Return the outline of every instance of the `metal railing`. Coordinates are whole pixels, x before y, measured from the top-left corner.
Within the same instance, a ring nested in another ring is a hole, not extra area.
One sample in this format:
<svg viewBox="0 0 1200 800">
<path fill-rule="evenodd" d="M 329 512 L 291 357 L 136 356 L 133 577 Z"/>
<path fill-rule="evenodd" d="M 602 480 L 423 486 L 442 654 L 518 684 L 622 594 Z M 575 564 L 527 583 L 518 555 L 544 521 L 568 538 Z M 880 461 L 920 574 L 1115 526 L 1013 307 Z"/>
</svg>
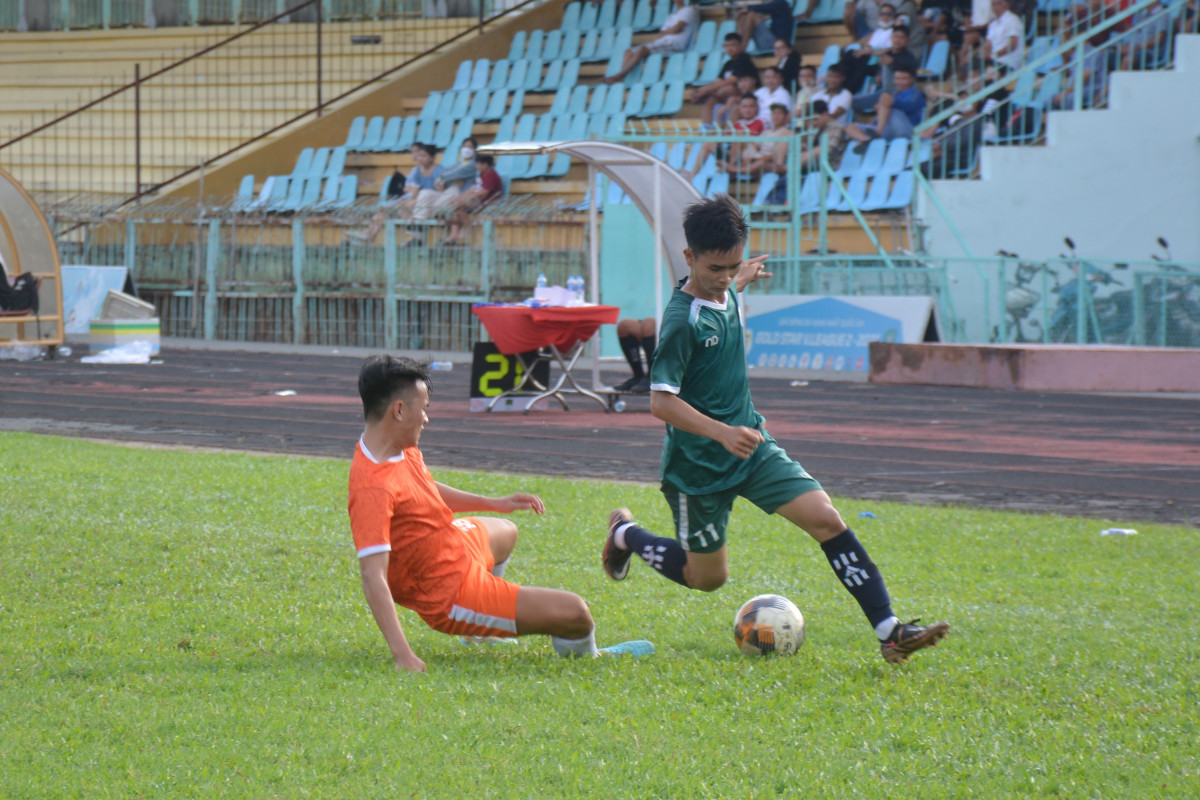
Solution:
<svg viewBox="0 0 1200 800">
<path fill-rule="evenodd" d="M 410 64 L 468 36 L 478 35 L 499 19 L 545 1 L 529 0 L 486 16 L 429 20 L 396 12 L 381 21 L 369 19 L 326 23 L 324 0 L 289 0 L 290 7 L 231 35 L 211 36 L 200 49 L 166 63 L 130 66 L 132 80 L 70 108 L 52 107 L 41 119 L 15 127 L 0 136 L 0 160 L 46 208 L 59 203 L 89 204 L 103 211 L 152 194 L 291 125 L 320 116 L 326 107 L 381 81 Z"/>
</svg>

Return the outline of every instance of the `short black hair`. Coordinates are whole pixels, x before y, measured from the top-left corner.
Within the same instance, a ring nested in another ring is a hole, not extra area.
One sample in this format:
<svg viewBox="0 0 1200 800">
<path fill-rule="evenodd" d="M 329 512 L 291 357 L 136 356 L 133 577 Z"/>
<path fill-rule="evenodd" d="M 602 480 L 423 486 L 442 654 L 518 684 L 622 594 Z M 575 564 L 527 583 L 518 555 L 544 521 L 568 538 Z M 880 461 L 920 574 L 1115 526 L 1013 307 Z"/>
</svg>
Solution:
<svg viewBox="0 0 1200 800">
<path fill-rule="evenodd" d="M 737 41 L 740 45 L 743 41 L 742 37 L 738 34 L 734 32 L 729 32 L 731 33 L 726 34 L 723 41 L 727 42 L 732 41 Z"/>
<path fill-rule="evenodd" d="M 483 163 L 494 167 L 495 161 L 493 156 L 489 154 L 477 153 L 474 159 L 476 163 Z"/>
<path fill-rule="evenodd" d="M 799 71 L 802 72 L 808 70 L 816 74 L 817 70 L 816 66 L 809 64 L 805 64 L 800 66 Z"/>
<path fill-rule="evenodd" d="M 915 79 L 916 75 L 916 71 L 908 66 L 903 66 L 893 68 L 893 74 L 902 72 L 910 75 Z"/>
<path fill-rule="evenodd" d="M 743 247 L 748 237 L 748 228 L 742 208 L 730 195 L 723 193 L 693 204 L 685 208 L 683 226 L 688 248 L 697 256 L 710 252 L 726 252 Z"/>
<path fill-rule="evenodd" d="M 906 35 L 911 36 L 911 32 L 908 26 L 903 24 L 893 26 L 892 31 L 893 35 L 898 32 L 902 32 Z"/>
<path fill-rule="evenodd" d="M 828 113 L 829 109 L 828 104 L 824 99 L 817 99 L 811 102 L 811 109 L 813 114 L 816 115 Z"/>
<path fill-rule="evenodd" d="M 428 365 L 408 358 L 382 354 L 369 356 L 361 366 L 358 381 L 358 390 L 363 406 L 364 418 L 369 421 L 380 420 L 384 415 L 389 405 L 397 398 L 413 389 L 418 382 L 424 382 L 428 388 L 430 384 Z"/>
<path fill-rule="evenodd" d="M 833 73 L 842 76 L 844 79 L 846 76 L 846 70 L 840 63 L 836 63 L 829 66 L 826 71 L 826 75 Z"/>
<path fill-rule="evenodd" d="M 437 148 L 431 144 L 417 142 L 412 145 L 412 150 L 421 150 L 432 157 L 436 155 Z"/>
</svg>

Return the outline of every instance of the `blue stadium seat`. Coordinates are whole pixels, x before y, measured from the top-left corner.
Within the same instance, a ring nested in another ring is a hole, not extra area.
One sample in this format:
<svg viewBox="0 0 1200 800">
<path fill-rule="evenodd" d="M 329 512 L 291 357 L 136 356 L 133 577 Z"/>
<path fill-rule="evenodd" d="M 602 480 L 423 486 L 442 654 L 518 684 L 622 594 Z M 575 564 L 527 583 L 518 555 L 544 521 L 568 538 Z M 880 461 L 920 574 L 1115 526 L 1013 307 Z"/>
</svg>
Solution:
<svg viewBox="0 0 1200 800">
<path fill-rule="evenodd" d="M 610 60 L 615 50 L 614 44 L 618 33 L 613 28 L 605 28 L 600 31 L 595 50 L 592 57 L 591 61 L 605 61 Z"/>
<path fill-rule="evenodd" d="M 668 148 L 668 143 L 661 141 L 653 143 L 647 151 L 650 156 L 665 162 L 667 158 Z"/>
<path fill-rule="evenodd" d="M 513 91 L 526 89 L 530 61 L 522 59 L 511 63 L 508 78 L 503 88 Z"/>
<path fill-rule="evenodd" d="M 624 104 L 619 110 L 627 116 L 639 116 L 644 104 L 646 95 L 646 88 L 639 84 L 630 87 L 625 98 Z"/>
<path fill-rule="evenodd" d="M 679 113 L 682 109 L 685 98 L 685 88 L 684 83 L 679 81 L 666 84 L 666 89 L 664 102 L 660 111 L 661 115 L 672 116 Z"/>
<path fill-rule="evenodd" d="M 538 29 L 529 33 L 526 44 L 526 50 L 523 58 L 542 58 L 542 53 L 545 37 L 545 31 Z"/>
<path fill-rule="evenodd" d="M 565 62 L 560 80 L 561 85 L 566 86 L 573 86 L 578 83 L 581 62 L 577 59 L 573 59 Z M 548 87 L 551 89 L 557 88 L 555 87 Z"/>
<path fill-rule="evenodd" d="M 640 66 L 641 68 L 637 76 L 637 82 L 646 85 L 652 84 L 662 80 L 662 73 L 664 66 L 664 59 L 661 53 L 652 53 L 646 57 Z"/>
<path fill-rule="evenodd" d="M 459 151 L 464 141 L 473 135 L 474 119 L 469 117 L 458 120 L 453 137 L 443 153 L 441 163 L 447 166 L 459 163 Z"/>
<path fill-rule="evenodd" d="M 616 12 L 613 25 L 618 28 L 625 27 L 632 27 L 634 14 L 636 7 L 634 0 L 622 0 L 619 4 Z"/>
<path fill-rule="evenodd" d="M 852 209 L 849 202 L 853 201 L 855 208 L 860 207 L 866 196 L 869 176 L 860 172 L 852 176 L 845 186 L 845 193 L 838 192 L 836 201 L 830 209 L 835 211 L 848 212 Z"/>
<path fill-rule="evenodd" d="M 465 60 L 458 65 L 455 81 L 451 88 L 453 91 L 462 91 L 470 88 L 471 77 L 473 64 L 471 60 Z"/>
<path fill-rule="evenodd" d="M 1026 56 L 1026 63 L 1032 63 L 1035 59 L 1040 58 L 1059 46 L 1059 40 L 1057 36 L 1050 35 L 1048 36 L 1036 36 L 1030 46 Z M 1061 54 L 1049 59 L 1044 65 L 1037 67 L 1036 72 L 1043 74 L 1050 72 L 1062 66 L 1063 62 Z"/>
<path fill-rule="evenodd" d="M 573 87 L 562 86 L 556 91 L 548 112 L 558 115 L 569 113 L 569 104 Z"/>
<path fill-rule="evenodd" d="M 382 132 L 376 150 L 382 152 L 391 152 L 400 149 L 398 145 L 402 132 L 405 118 L 399 117 L 391 117 L 387 121 Z"/>
<path fill-rule="evenodd" d="M 704 65 L 693 82 L 693 85 L 705 85 L 715 80 L 719 76 L 721 68 L 727 59 L 727 57 L 723 50 L 718 49 L 711 52 L 704 61 Z"/>
<path fill-rule="evenodd" d="M 480 119 L 486 113 L 492 93 L 485 89 L 481 89 L 474 92 L 471 103 L 467 112 L 471 116 Z"/>
<path fill-rule="evenodd" d="M 821 61 L 818 67 L 817 72 L 818 78 L 822 78 L 830 66 L 839 62 L 841 58 L 841 49 L 839 45 L 831 44 L 826 47 Z"/>
<path fill-rule="evenodd" d="M 597 114 L 588 114 L 588 118 L 587 137 L 590 138 L 594 137 L 599 138 L 604 136 L 608 121 L 608 117 L 602 113 Z"/>
<path fill-rule="evenodd" d="M 489 59 L 482 58 L 475 61 L 473 67 L 471 80 L 468 88 L 473 91 L 483 90 L 487 86 L 491 70 L 491 63 Z"/>
<path fill-rule="evenodd" d="M 692 185 L 700 195 L 706 197 L 707 195 L 707 189 L 711 174 L 702 172 L 701 172 L 694 175 L 691 181 Z"/>
<path fill-rule="evenodd" d="M 641 107 L 635 116 L 642 117 L 646 117 L 660 115 L 665 98 L 666 85 L 662 83 L 656 83 L 646 88 L 645 94 L 642 99 Z M 631 98 L 633 95 L 633 91 L 640 87 L 634 86 L 631 90 Z"/>
<path fill-rule="evenodd" d="M 287 212 L 294 212 L 300 208 L 306 184 L 315 180 L 319 184 L 320 178 L 305 177 L 307 178 L 293 178 L 287 182 L 287 191 L 281 202 L 278 206 L 273 206 L 267 210 Z"/>
<path fill-rule="evenodd" d="M 793 206 L 796 214 L 802 214 L 811 213 L 819 208 L 819 173 L 814 171 L 806 174 L 801 185 L 799 196 Z"/>
<path fill-rule="evenodd" d="M 560 52 L 562 47 L 563 35 L 562 30 L 553 30 L 546 33 L 544 38 L 542 50 L 538 57 L 544 60 L 552 60 L 560 57 Z"/>
<path fill-rule="evenodd" d="M 439 113 L 440 117 L 448 117 L 452 119 L 457 119 L 467 115 L 473 95 L 470 91 L 448 92 Z"/>
<path fill-rule="evenodd" d="M 928 47 L 923 64 L 918 71 L 917 78 L 941 78 L 945 73 L 948 66 L 950 50 L 948 41 L 942 40 L 934 43 Z"/>
<path fill-rule="evenodd" d="M 514 135 L 517 119 L 517 115 L 513 114 L 506 114 L 499 122 L 493 141 L 498 143 L 512 141 Z"/>
<path fill-rule="evenodd" d="M 588 62 L 599 60 L 596 56 L 596 52 L 599 46 L 599 32 L 594 27 L 586 29 L 580 44 L 578 57 L 581 61 Z"/>
<path fill-rule="evenodd" d="M 709 53 L 713 51 L 717 44 L 716 37 L 717 25 L 716 21 L 709 19 L 701 22 L 694 37 L 692 49 L 701 53 Z"/>
<path fill-rule="evenodd" d="M 684 169 L 694 175 L 697 171 L 697 163 L 702 147 L 702 143 L 696 142 L 691 145 L 686 156 L 681 163 L 681 166 L 677 169 Z"/>
<path fill-rule="evenodd" d="M 509 110 L 510 98 L 513 102 L 512 111 L 520 113 L 520 105 L 516 103 L 515 98 L 523 93 L 518 92 L 511 95 L 508 91 L 502 89 L 492 94 L 483 113 L 471 115 L 480 121 L 488 121 L 499 120 Z"/>
<path fill-rule="evenodd" d="M 578 30 L 583 31 L 591 31 L 597 29 L 597 21 L 599 9 L 598 4 L 590 2 L 584 2 L 580 12 Z"/>
<path fill-rule="evenodd" d="M 850 144 L 845 149 L 841 160 L 838 166 L 834 171 L 836 175 L 842 178 L 847 178 L 851 175 L 857 172 L 862 164 L 863 156 L 854 144 Z"/>
<path fill-rule="evenodd" d="M 758 206 L 766 205 L 768 196 L 775 187 L 779 179 L 779 175 L 774 172 L 765 172 L 760 179 L 759 185 L 751 205 Z"/>
<path fill-rule="evenodd" d="M 914 179 L 912 169 L 899 173 L 896 177 L 886 204 L 881 209 L 899 210 L 908 208 L 913 203 Z"/>
<path fill-rule="evenodd" d="M 603 113 L 609 90 L 608 86 L 604 84 L 599 84 L 592 88 L 586 111 L 593 115 Z"/>
<path fill-rule="evenodd" d="M 346 158 L 346 151 L 344 147 L 337 147 L 331 149 L 328 163 L 325 170 L 322 174 L 326 177 L 341 174 L 344 169 Z"/>
<path fill-rule="evenodd" d="M 317 210 L 321 210 L 328 207 L 337 197 L 341 175 L 326 178 L 323 182 L 319 180 L 311 180 L 306 184 L 304 196 L 301 203 L 302 208 Z"/>
<path fill-rule="evenodd" d="M 243 211 L 249 208 L 254 201 L 254 184 L 255 182 L 253 174 L 247 174 L 241 179 L 237 193 L 230 207 L 234 211 Z"/>
<path fill-rule="evenodd" d="M 869 211 L 883 208 L 887 202 L 892 182 L 892 174 L 878 174 L 871 182 L 870 188 L 863 200 L 859 205 L 860 210 Z"/>
<path fill-rule="evenodd" d="M 625 104 L 625 89 L 623 85 L 618 83 L 609 87 L 608 93 L 602 110 L 607 114 L 611 115 L 621 112 Z"/>
<path fill-rule="evenodd" d="M 415 142 L 417 129 L 419 125 L 419 121 L 417 117 L 407 117 L 403 119 L 399 136 L 393 147 L 391 148 L 393 152 L 398 152 L 410 149 Z"/>
<path fill-rule="evenodd" d="M 610 116 L 605 128 L 605 135 L 610 136 L 618 136 L 624 134 L 627 121 L 626 115 L 622 113 L 617 113 Z"/>
<path fill-rule="evenodd" d="M 563 32 L 561 49 L 560 47 L 556 58 L 566 61 L 578 59 L 581 45 L 581 34 L 577 31 Z"/>
<path fill-rule="evenodd" d="M 572 88 L 567 108 L 567 113 L 577 113 L 587 111 L 590 92 L 588 85 L 579 84 Z"/>
<path fill-rule="evenodd" d="M 909 140 L 905 138 L 897 138 L 888 142 L 885 157 L 875 176 L 894 176 L 905 169 L 909 155 Z"/>
<path fill-rule="evenodd" d="M 616 181 L 608 180 L 607 196 L 604 201 L 604 205 L 610 205 L 629 204 L 630 200 L 620 185 Z"/>
<path fill-rule="evenodd" d="M 438 149 L 445 149 L 449 144 L 453 136 L 456 122 L 456 118 L 450 117 L 445 117 L 437 121 L 435 128 L 435 132 L 431 143 Z"/>
<path fill-rule="evenodd" d="M 439 91 L 432 91 L 428 96 L 421 110 L 417 115 L 419 119 L 436 118 L 442 98 L 443 92 Z"/>
<path fill-rule="evenodd" d="M 564 14 L 560 28 L 564 31 L 578 31 L 581 14 L 581 7 L 584 3 L 583 0 L 576 0 L 567 4 L 564 10 Z"/>
<path fill-rule="evenodd" d="M 635 8 L 629 23 L 636 31 L 643 32 L 656 31 L 659 26 L 655 24 L 655 18 L 656 8 L 654 0 L 637 0 Z M 632 4 L 635 0 L 625 0 L 626 4 Z"/>
<path fill-rule="evenodd" d="M 684 142 L 676 142 L 671 145 L 666 160 L 669 166 L 678 171 L 683 168 L 687 152 L 688 145 Z"/>
<path fill-rule="evenodd" d="M 302 177 L 316 176 L 323 175 L 328 164 L 330 152 L 332 148 L 326 147 L 320 147 L 314 152 L 308 168 Z"/>
<path fill-rule="evenodd" d="M 499 59 L 492 63 L 492 67 L 486 87 L 490 91 L 496 91 L 507 87 L 510 67 L 510 63 L 508 59 Z"/>
<path fill-rule="evenodd" d="M 543 77 L 540 67 L 537 71 L 538 84 L 533 87 L 526 86 L 527 91 L 553 91 L 557 93 L 564 88 L 570 89 L 562 79 L 565 62 L 561 59 L 545 62 L 545 73 Z M 531 69 L 530 76 L 535 75 Z"/>
<path fill-rule="evenodd" d="M 615 24 L 617 9 L 617 0 L 602 0 L 596 22 L 596 27 L 602 30 L 605 29 L 616 28 Z"/>
<path fill-rule="evenodd" d="M 689 51 L 683 54 L 684 58 L 683 63 L 681 80 L 686 84 L 691 85 L 698 79 L 701 67 L 701 61 L 702 53 L 695 51 Z M 674 78 L 664 75 L 664 80 L 675 80 Z"/>
<path fill-rule="evenodd" d="M 523 58 L 527 58 L 526 51 L 527 31 L 521 30 L 515 33 L 511 42 L 508 57 L 511 61 Z"/>
<path fill-rule="evenodd" d="M 336 194 L 333 200 L 327 205 L 323 205 L 320 210 L 335 210 L 345 208 L 354 204 L 357 198 L 357 185 L 358 179 L 355 174 L 341 176 L 338 181 Z"/>
<path fill-rule="evenodd" d="M 866 177 L 871 177 L 877 174 L 881 168 L 887 151 L 888 144 L 885 139 L 875 138 L 868 143 L 861 164 L 854 174 Z M 856 149 L 858 145 L 850 145 L 847 149 Z"/>
<path fill-rule="evenodd" d="M 428 143 L 432 140 L 436 130 L 436 120 L 432 119 L 418 120 L 417 130 L 415 134 L 414 143 Z"/>
<path fill-rule="evenodd" d="M 905 168 L 912 168 L 930 160 L 932 156 L 932 142 L 926 140 L 921 143 L 920 150 L 915 159 L 912 152 L 909 153 L 909 157 Z"/>
<path fill-rule="evenodd" d="M 366 117 L 357 117 L 352 120 L 345 142 L 342 144 L 351 150 L 357 150 L 362 140 L 363 134 L 365 130 L 366 121 Z"/>
<path fill-rule="evenodd" d="M 728 193 L 730 182 L 730 175 L 726 172 L 717 172 L 711 176 L 704 196 L 711 198 L 723 193 Z"/>
<path fill-rule="evenodd" d="M 314 156 L 314 149 L 311 147 L 305 147 L 301 151 L 293 168 L 291 175 L 301 177 L 307 174 Z"/>
<path fill-rule="evenodd" d="M 288 176 L 270 176 L 265 179 L 258 195 L 246 210 L 255 211 L 266 211 L 279 204 L 286 197 L 288 185 L 290 180 Z"/>
</svg>

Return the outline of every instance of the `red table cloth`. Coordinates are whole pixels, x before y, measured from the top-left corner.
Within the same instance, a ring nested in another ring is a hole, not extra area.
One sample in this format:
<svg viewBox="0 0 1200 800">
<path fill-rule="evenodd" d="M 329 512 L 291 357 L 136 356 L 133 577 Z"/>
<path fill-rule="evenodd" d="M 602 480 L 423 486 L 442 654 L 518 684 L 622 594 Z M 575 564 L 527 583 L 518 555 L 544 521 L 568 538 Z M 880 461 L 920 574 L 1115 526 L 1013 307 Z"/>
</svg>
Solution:
<svg viewBox="0 0 1200 800">
<path fill-rule="evenodd" d="M 602 324 L 615 324 L 619 317 L 619 308 L 615 306 L 597 305 L 563 307 L 559 306 L 537 308 L 521 305 L 475 305 L 471 310 L 481 321 L 501 353 L 509 355 L 525 352 L 553 345 L 561 352 L 568 352 L 577 342 L 589 340 Z"/>
</svg>

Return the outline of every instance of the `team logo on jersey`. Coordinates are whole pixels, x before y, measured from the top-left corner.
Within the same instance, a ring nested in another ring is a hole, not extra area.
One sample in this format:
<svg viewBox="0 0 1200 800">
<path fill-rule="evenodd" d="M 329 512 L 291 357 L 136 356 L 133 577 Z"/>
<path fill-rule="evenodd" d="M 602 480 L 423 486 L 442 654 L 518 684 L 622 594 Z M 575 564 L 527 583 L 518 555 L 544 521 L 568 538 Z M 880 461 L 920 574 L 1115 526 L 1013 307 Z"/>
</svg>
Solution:
<svg viewBox="0 0 1200 800">
<path fill-rule="evenodd" d="M 453 520 L 452 525 L 465 532 L 472 530 L 474 526 L 474 524 L 468 520 L 462 518 Z"/>
<path fill-rule="evenodd" d="M 713 347 L 719 345 L 719 337 L 715 335 L 708 337 L 704 340 L 704 344 L 705 348 Z"/>
</svg>

